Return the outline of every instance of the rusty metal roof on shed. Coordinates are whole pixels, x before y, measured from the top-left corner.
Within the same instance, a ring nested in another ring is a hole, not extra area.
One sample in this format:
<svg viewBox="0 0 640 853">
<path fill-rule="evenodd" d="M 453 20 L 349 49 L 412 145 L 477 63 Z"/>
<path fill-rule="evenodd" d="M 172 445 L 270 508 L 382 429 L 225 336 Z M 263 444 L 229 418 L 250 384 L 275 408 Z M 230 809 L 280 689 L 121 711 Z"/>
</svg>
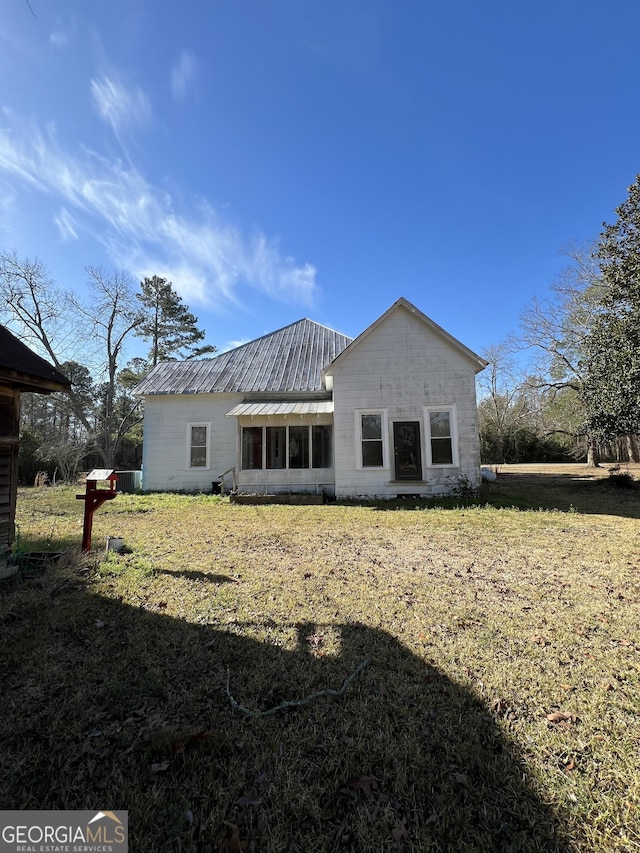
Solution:
<svg viewBox="0 0 640 853">
<path fill-rule="evenodd" d="M 318 392 L 323 391 L 322 370 L 352 342 L 351 338 L 308 319 L 303 319 L 274 332 L 210 359 L 179 362 L 161 362 L 136 386 L 135 393 L 141 396 L 154 395 L 235 392 L 245 393 Z"/>
</svg>

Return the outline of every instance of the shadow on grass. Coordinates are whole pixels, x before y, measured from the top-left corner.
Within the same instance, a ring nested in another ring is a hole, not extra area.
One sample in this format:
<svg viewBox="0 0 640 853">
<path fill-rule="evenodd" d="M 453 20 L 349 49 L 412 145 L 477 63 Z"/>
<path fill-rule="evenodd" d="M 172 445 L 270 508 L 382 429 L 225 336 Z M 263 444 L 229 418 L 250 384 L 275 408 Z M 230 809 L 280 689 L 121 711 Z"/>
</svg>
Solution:
<svg viewBox="0 0 640 853">
<path fill-rule="evenodd" d="M 443 509 L 455 509 L 487 506 L 498 509 L 535 510 L 574 512 L 582 514 L 601 514 L 629 518 L 640 518 L 640 488 L 623 489 L 614 487 L 604 478 L 585 479 L 568 474 L 546 475 L 520 473 L 516 474 L 500 474 L 496 482 L 482 485 L 476 494 L 472 496 L 423 499 L 406 498 L 394 500 L 371 501 L 368 505 L 379 511 Z M 345 505 L 353 505 L 358 502 L 344 501 Z"/>
<path fill-rule="evenodd" d="M 203 581 L 210 584 L 237 583 L 237 580 L 226 575 L 214 574 L 193 570 L 187 570 L 181 571 L 177 570 L 159 569 L 154 568 L 153 574 L 162 574 L 178 578 L 182 578 L 190 580 Z"/>
<path fill-rule="evenodd" d="M 326 625 L 235 622 L 226 626 L 193 624 L 92 594 L 80 577 L 55 571 L 29 595 L 26 586 L 18 587 L 3 602 L 1 662 L 0 735 L 0 809 L 128 809 L 132 851 L 355 851 L 396 850 L 559 851 L 568 849 L 557 834 L 555 816 L 526 782 L 526 767 L 512 744 L 505 739 L 488 710 L 471 692 L 445 677 L 436 664 L 426 665 L 387 633 L 357 624 Z M 258 711 L 340 685 L 366 660 L 368 664 L 338 697 L 325 695 L 272 716 L 244 716 L 232 707 L 226 687 L 238 703 Z M 338 653 L 323 655 L 310 639 L 331 633 Z"/>
<path fill-rule="evenodd" d="M 506 473 L 500 475 L 495 483 L 483 486 L 483 493 L 494 506 L 505 506 L 512 500 L 515 506 L 522 509 L 539 509 L 577 512 L 583 514 L 602 514 L 630 518 L 640 518 L 640 490 L 636 488 L 623 489 L 617 488 L 604 477 L 583 477 L 569 474 L 547 475 L 519 473 L 515 474 Z"/>
</svg>

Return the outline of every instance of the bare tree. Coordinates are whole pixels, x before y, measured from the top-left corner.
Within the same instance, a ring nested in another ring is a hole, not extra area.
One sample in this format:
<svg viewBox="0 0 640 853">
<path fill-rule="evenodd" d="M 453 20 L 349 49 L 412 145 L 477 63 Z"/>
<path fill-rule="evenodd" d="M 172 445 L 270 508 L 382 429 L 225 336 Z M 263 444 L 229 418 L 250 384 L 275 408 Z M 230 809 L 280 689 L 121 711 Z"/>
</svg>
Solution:
<svg viewBox="0 0 640 853">
<path fill-rule="evenodd" d="M 0 310 L 9 324 L 14 326 L 26 342 L 43 352 L 59 369 L 62 361 L 78 352 L 79 339 L 69 313 L 72 309 L 68 294 L 56 286 L 43 263 L 38 259 L 20 259 L 15 251 L 8 253 L 0 253 Z"/>
<path fill-rule="evenodd" d="M 21 337 L 42 353 L 64 374 L 65 364 L 84 367 L 75 360 L 79 357 L 88 363 L 98 380 L 92 389 L 98 396 L 89 408 L 85 386 L 73 385 L 69 397 L 75 421 L 83 426 L 84 434 L 80 435 L 74 429 L 73 444 L 96 452 L 105 467 L 112 467 L 125 434 L 137 418 L 138 403 L 130 398 L 118 385 L 118 371 L 123 366 L 125 345 L 141 321 L 142 315 L 130 280 L 125 273 L 104 271 L 97 267 L 86 268 L 92 300 L 85 302 L 74 294 L 62 290 L 56 286 L 42 262 L 38 260 L 21 259 L 13 252 L 0 254 L 0 312 L 9 324 L 16 328 Z M 57 438 L 52 435 L 47 438 L 56 444 Z"/>
<path fill-rule="evenodd" d="M 534 353 L 532 386 L 546 393 L 552 402 L 557 395 L 575 394 L 578 407 L 584 379 L 582 363 L 585 343 L 599 308 L 604 286 L 601 281 L 599 265 L 592 255 L 593 246 L 572 244 L 564 250 L 571 262 L 551 288 L 551 296 L 541 300 L 535 299 L 521 317 L 521 331 L 515 344 L 518 349 L 531 349 Z M 587 447 L 587 463 L 592 466 L 598 466 L 598 448 L 592 436 L 585 435 Z M 558 427 L 555 431 L 568 433 L 572 431 Z M 581 430 L 576 426 L 576 439 Z"/>
<path fill-rule="evenodd" d="M 53 462 L 59 470 L 63 481 L 71 484 L 77 479 L 82 461 L 87 455 L 89 448 L 87 441 L 80 441 L 59 439 L 55 441 L 47 441 L 40 448 L 41 459 Z"/>
<path fill-rule="evenodd" d="M 69 294 L 56 286 L 41 260 L 20 259 L 15 251 L 0 254 L 0 311 L 8 325 L 13 326 L 22 339 L 41 352 L 63 373 L 69 358 L 79 353 L 87 337 L 79 334 L 77 316 L 73 302 Z M 84 428 L 88 436 L 93 433 L 93 426 L 86 410 L 85 402 L 72 385 L 68 395 L 74 415 Z"/>
<path fill-rule="evenodd" d="M 517 448 L 519 438 L 527 430 L 532 430 L 535 413 L 535 404 L 531 397 L 526 379 L 507 343 L 493 345 L 485 349 L 482 354 L 484 359 L 489 362 L 488 368 L 479 375 L 478 380 L 479 405 L 478 409 L 480 430 L 483 447 L 491 450 L 492 455 L 496 457 L 494 461 L 505 462 L 512 458 Z"/>
<path fill-rule="evenodd" d="M 131 399 L 123 405 L 122 395 L 118 395 L 118 373 L 122 365 L 127 340 L 135 331 L 142 321 L 142 314 L 136 301 L 132 280 L 123 272 L 108 272 L 99 267 L 90 266 L 85 269 L 93 299 L 90 305 L 85 304 L 75 297 L 71 297 L 74 308 L 84 320 L 94 339 L 102 342 L 99 350 L 102 360 L 100 371 L 106 377 L 102 387 L 97 448 L 106 467 L 113 465 L 118 450 L 126 433 L 138 419 L 139 402 Z"/>
</svg>

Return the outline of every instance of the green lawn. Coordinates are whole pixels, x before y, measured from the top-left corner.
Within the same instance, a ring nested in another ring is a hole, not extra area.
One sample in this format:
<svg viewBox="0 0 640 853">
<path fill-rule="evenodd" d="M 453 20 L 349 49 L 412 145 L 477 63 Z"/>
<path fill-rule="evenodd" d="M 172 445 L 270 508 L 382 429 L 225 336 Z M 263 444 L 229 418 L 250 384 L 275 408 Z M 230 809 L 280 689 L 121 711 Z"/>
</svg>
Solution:
<svg viewBox="0 0 640 853">
<path fill-rule="evenodd" d="M 1 674 L 0 717 L 0 808 L 128 809 L 132 851 L 429 851 L 640 850 L 640 557 L 638 553 L 640 491 L 616 489 L 580 468 L 580 475 L 503 473 L 474 506 L 402 504 L 246 507 L 210 496 L 158 495 L 120 496 L 94 516 L 94 556 L 84 558 L 75 551 L 81 539 L 81 489 L 24 490 L 19 495 L 19 551 L 65 551 L 55 568 L 0 585 Z M 123 537 L 129 553 L 104 559 L 106 535 Z"/>
</svg>

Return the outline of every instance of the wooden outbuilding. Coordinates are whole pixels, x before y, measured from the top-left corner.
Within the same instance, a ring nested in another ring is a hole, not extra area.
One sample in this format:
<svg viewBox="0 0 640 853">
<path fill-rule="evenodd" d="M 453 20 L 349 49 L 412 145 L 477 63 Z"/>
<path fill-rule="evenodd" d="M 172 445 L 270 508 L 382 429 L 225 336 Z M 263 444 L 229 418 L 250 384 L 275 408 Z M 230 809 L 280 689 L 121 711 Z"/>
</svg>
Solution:
<svg viewBox="0 0 640 853">
<path fill-rule="evenodd" d="M 55 367 L 36 354 L 4 327 L 0 325 L 0 560 L 4 558 L 10 549 L 14 539 L 15 531 L 20 415 L 20 396 L 22 392 L 32 392 L 46 394 L 70 389 L 71 383 Z"/>
</svg>

